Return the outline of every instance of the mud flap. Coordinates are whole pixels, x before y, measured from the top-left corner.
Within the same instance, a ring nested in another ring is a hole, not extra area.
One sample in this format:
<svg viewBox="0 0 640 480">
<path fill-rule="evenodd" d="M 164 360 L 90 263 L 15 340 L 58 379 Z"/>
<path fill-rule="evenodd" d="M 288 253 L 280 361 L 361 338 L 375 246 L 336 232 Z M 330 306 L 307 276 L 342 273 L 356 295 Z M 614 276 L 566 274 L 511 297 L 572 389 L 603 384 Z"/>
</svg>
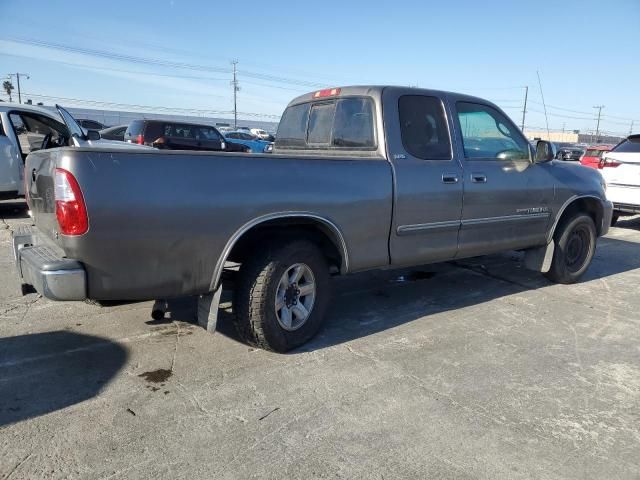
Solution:
<svg viewBox="0 0 640 480">
<path fill-rule="evenodd" d="M 544 273 L 549 272 L 553 258 L 555 245 L 555 241 L 552 241 L 545 246 L 529 249 L 525 251 L 524 263 L 526 268 L 532 270 Z"/>
<path fill-rule="evenodd" d="M 206 294 L 198 296 L 197 309 L 197 323 L 206 330 L 211 333 L 215 332 L 217 324 L 220 300 L 223 288 L 222 288 L 221 284 L 216 291 Z"/>
</svg>

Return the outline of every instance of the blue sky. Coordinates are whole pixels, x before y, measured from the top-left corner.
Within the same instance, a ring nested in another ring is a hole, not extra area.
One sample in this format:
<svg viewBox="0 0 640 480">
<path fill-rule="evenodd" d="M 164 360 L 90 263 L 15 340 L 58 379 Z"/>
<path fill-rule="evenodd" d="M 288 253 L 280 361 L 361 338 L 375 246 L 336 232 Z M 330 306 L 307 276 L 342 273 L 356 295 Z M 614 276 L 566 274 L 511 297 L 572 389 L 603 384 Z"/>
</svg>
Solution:
<svg viewBox="0 0 640 480">
<path fill-rule="evenodd" d="M 291 97 L 324 86 L 355 84 L 399 84 L 458 91 L 492 99 L 520 123 L 525 84 L 530 87 L 528 125 L 545 126 L 536 71 L 540 71 L 551 128 L 595 129 L 595 105 L 605 105 L 601 130 L 626 133 L 633 118 L 640 132 L 640 64 L 637 51 L 640 40 L 640 0 L 568 0 L 480 1 L 474 0 L 367 2 L 357 0 L 312 2 L 288 1 L 252 2 L 161 0 L 113 1 L 103 3 L 0 0 L 3 21 L 0 36 L 0 75 L 17 71 L 31 74 L 21 85 L 28 98 L 50 104 L 56 99 L 69 106 L 88 106 L 69 99 L 214 111 L 231 111 L 230 59 L 237 59 L 241 89 L 238 99 L 238 111 L 279 116 Z"/>
</svg>

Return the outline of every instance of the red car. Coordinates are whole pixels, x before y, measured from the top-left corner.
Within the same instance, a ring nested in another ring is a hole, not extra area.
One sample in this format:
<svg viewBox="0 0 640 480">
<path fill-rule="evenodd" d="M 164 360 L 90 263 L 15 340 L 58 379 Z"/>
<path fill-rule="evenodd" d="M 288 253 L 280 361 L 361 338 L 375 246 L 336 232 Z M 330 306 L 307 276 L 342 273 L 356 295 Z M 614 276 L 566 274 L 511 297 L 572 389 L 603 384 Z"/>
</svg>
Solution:
<svg viewBox="0 0 640 480">
<path fill-rule="evenodd" d="M 603 168 L 602 162 L 602 158 L 605 153 L 611 151 L 614 145 L 599 145 L 589 146 L 580 161 L 581 164 L 592 168 L 599 169 Z"/>
</svg>

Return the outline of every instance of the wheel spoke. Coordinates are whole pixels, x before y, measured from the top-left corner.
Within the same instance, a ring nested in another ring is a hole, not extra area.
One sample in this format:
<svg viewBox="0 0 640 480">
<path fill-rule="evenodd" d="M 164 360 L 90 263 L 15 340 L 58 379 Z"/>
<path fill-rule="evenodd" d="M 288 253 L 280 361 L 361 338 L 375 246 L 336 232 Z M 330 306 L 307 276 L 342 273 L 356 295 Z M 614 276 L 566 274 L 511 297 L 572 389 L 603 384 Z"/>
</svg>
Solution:
<svg viewBox="0 0 640 480">
<path fill-rule="evenodd" d="M 284 306 L 285 308 L 284 294 L 280 295 L 279 293 L 276 300 L 276 307 L 275 305 L 276 311 L 276 312 L 280 311 Z"/>
<path fill-rule="evenodd" d="M 308 309 L 300 302 L 295 305 L 293 305 L 291 309 L 297 319 L 302 320 L 306 319 L 309 313 Z"/>
<path fill-rule="evenodd" d="M 299 289 L 300 293 L 299 292 L 300 297 L 303 297 L 311 294 L 314 293 L 315 289 L 315 283 L 311 282 L 301 285 L 299 285 Z"/>
<path fill-rule="evenodd" d="M 292 312 L 288 307 L 284 306 L 280 311 L 280 318 L 282 322 L 287 328 L 291 328 L 292 322 Z"/>
<path fill-rule="evenodd" d="M 297 283 L 301 278 L 304 272 L 304 269 L 302 265 L 298 265 L 291 269 L 290 279 L 289 277 L 290 283 Z"/>
</svg>

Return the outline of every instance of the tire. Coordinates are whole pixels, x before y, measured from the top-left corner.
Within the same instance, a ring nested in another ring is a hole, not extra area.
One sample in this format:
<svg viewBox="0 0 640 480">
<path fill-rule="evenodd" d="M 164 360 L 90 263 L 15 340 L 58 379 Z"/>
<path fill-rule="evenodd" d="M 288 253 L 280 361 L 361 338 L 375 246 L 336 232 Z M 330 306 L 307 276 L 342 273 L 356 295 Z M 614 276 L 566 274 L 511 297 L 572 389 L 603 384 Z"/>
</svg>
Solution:
<svg viewBox="0 0 640 480">
<path fill-rule="evenodd" d="M 596 229 L 593 219 L 587 214 L 579 213 L 562 222 L 554 235 L 555 248 L 551 268 L 545 275 L 550 280 L 557 283 L 570 284 L 577 282 L 588 268 L 595 253 L 596 241 Z"/>
<path fill-rule="evenodd" d="M 617 223 L 619 219 L 619 215 L 615 214 L 612 217 L 611 222 L 611 226 L 615 226 Z"/>
<path fill-rule="evenodd" d="M 242 338 L 249 343 L 264 349 L 283 353 L 303 344 L 312 338 L 322 325 L 330 296 L 329 270 L 326 260 L 316 245 L 308 241 L 301 240 L 289 241 L 283 239 L 268 243 L 265 249 L 242 264 L 234 294 L 235 327 Z M 304 310 L 309 312 L 306 318 L 302 319 Z M 311 295 L 311 283 L 315 287 Z M 303 275 L 296 281 L 296 275 Z"/>
</svg>

